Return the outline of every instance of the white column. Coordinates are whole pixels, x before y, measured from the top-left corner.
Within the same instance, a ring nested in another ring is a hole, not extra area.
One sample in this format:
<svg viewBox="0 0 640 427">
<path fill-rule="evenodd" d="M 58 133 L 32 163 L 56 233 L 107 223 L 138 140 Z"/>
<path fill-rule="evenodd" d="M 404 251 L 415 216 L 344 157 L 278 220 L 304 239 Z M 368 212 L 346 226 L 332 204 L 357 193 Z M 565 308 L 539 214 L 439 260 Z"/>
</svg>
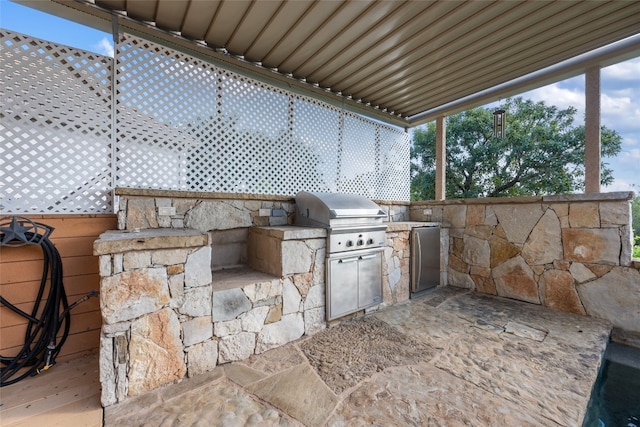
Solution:
<svg viewBox="0 0 640 427">
<path fill-rule="evenodd" d="M 600 67 L 595 67 L 587 70 L 585 74 L 586 81 L 585 100 L 585 193 L 598 193 L 601 191 L 600 186 L 601 141 L 600 128 Z"/>
<path fill-rule="evenodd" d="M 446 183 L 445 179 L 446 173 L 446 124 L 444 116 L 441 116 L 436 119 L 436 174 L 435 181 L 436 189 L 435 187 L 436 200 L 445 200 L 446 196 Z"/>
</svg>

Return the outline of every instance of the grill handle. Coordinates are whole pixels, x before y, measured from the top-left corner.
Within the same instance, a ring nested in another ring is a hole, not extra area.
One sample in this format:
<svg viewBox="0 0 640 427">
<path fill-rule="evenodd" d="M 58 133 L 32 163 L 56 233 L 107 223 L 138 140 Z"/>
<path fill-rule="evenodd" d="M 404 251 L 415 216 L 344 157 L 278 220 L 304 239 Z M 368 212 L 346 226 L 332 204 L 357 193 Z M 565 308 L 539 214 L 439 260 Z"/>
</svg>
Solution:
<svg viewBox="0 0 640 427">
<path fill-rule="evenodd" d="M 357 261 L 360 258 L 358 257 L 354 257 L 350 258 L 343 258 L 338 261 L 338 263 L 348 263 Z"/>
<path fill-rule="evenodd" d="M 376 255 L 378 254 L 370 254 L 368 255 L 363 255 L 359 258 L 362 260 L 365 260 L 372 259 L 378 256 Z"/>
</svg>

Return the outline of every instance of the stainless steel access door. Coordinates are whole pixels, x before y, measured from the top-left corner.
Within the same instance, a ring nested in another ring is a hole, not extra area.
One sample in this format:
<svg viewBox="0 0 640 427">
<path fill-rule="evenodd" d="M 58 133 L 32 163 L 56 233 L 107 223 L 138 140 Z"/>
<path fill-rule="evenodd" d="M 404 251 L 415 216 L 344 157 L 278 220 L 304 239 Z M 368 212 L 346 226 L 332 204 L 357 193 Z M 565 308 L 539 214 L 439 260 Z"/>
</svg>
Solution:
<svg viewBox="0 0 640 427">
<path fill-rule="evenodd" d="M 382 300 L 382 257 L 383 247 L 371 250 L 361 251 L 354 251 L 327 258 L 327 321 L 379 304 Z"/>
<path fill-rule="evenodd" d="M 440 279 L 440 227 L 420 227 L 412 229 L 410 237 L 411 253 L 411 292 L 414 293 L 434 288 L 438 286 Z"/>
</svg>

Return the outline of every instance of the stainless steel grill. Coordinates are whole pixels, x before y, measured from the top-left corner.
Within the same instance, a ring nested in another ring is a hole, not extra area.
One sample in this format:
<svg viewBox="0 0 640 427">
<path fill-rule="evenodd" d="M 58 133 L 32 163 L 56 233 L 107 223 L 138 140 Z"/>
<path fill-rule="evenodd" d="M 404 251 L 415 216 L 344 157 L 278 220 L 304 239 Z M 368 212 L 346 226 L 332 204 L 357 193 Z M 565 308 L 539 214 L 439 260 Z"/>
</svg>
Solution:
<svg viewBox="0 0 640 427">
<path fill-rule="evenodd" d="M 296 195 L 295 225 L 327 228 L 328 233 L 326 267 L 326 307 L 327 321 L 379 304 L 382 300 L 382 253 L 384 249 L 386 225 L 382 221 L 388 215 L 376 204 L 363 196 L 347 194 L 300 192 Z"/>
</svg>

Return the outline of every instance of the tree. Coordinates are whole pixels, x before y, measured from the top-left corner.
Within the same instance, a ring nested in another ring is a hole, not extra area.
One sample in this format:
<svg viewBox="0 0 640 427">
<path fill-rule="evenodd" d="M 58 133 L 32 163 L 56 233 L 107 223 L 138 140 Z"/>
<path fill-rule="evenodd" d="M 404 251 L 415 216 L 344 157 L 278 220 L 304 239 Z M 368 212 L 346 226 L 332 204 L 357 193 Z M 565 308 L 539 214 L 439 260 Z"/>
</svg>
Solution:
<svg viewBox="0 0 640 427">
<path fill-rule="evenodd" d="M 574 126 L 575 108 L 562 109 L 518 97 L 506 100 L 506 139 L 493 137 L 493 118 L 491 109 L 477 108 L 449 117 L 447 122 L 446 157 L 446 198 L 500 197 L 568 193 L 582 190 L 584 186 L 585 132 L 584 126 Z M 413 137 L 411 177 L 411 200 L 427 200 L 435 198 L 435 123 L 429 123 L 426 127 L 415 130 Z M 622 139 L 616 132 L 603 126 L 601 130 L 601 141 L 602 157 L 612 157 L 619 153 Z M 612 172 L 603 161 L 601 169 L 601 184 L 606 185 L 613 181 Z"/>
</svg>

